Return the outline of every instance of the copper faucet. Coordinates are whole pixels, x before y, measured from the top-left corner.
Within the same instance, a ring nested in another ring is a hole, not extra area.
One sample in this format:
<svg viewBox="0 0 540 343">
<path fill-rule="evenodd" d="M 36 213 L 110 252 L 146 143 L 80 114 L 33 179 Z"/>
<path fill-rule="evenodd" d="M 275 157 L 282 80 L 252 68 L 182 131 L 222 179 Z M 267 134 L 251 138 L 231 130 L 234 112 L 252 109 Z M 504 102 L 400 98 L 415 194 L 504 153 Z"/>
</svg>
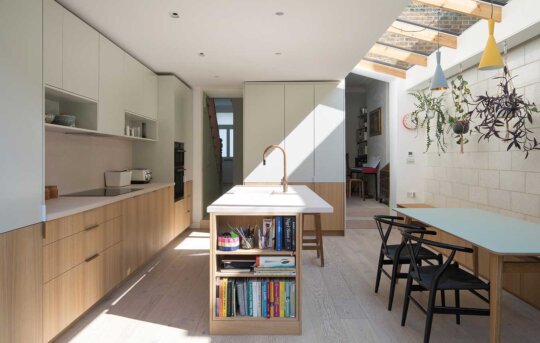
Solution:
<svg viewBox="0 0 540 343">
<path fill-rule="evenodd" d="M 284 149 L 278 145 L 271 145 L 267 147 L 266 148 L 263 153 L 263 165 L 266 165 L 266 156 L 268 151 L 273 149 L 276 148 L 280 149 L 283 153 L 284 162 L 283 165 L 284 166 L 282 183 L 283 187 L 283 191 L 285 194 L 288 190 L 288 184 L 286 168 L 286 160 L 287 158 L 286 153 Z"/>
</svg>

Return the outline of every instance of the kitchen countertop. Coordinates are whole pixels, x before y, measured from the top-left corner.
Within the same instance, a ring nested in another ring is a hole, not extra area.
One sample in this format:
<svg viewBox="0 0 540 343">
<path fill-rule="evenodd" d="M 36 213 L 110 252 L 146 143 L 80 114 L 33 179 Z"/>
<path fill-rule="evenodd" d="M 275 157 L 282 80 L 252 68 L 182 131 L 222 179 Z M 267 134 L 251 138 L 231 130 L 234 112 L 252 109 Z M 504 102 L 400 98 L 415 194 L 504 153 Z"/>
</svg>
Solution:
<svg viewBox="0 0 540 343">
<path fill-rule="evenodd" d="M 332 213 L 334 208 L 318 195 L 306 186 L 300 185 L 288 186 L 288 193 L 283 193 L 282 186 L 235 186 L 209 206 L 206 210 L 211 213 L 307 213 Z"/>
<path fill-rule="evenodd" d="M 137 196 L 174 185 L 174 183 L 154 183 L 153 182 L 146 184 L 135 184 L 125 187 L 134 188 L 141 188 L 141 190 L 128 193 L 116 196 L 107 197 L 105 196 L 80 196 L 76 197 L 68 196 L 60 196 L 59 198 L 47 200 L 45 203 L 46 207 L 46 221 L 48 221 L 75 214 L 93 209 Z"/>
</svg>

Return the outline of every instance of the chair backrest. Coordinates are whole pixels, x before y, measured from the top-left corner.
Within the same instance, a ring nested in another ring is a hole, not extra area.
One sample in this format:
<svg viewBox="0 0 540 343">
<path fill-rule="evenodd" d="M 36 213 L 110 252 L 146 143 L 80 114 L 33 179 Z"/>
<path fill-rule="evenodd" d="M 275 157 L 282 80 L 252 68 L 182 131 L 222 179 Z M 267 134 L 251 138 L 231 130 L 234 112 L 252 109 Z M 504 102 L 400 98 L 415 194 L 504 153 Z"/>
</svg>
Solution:
<svg viewBox="0 0 540 343">
<path fill-rule="evenodd" d="M 439 266 L 431 285 L 435 290 L 440 278 L 444 272 L 452 262 L 455 256 L 456 252 L 472 253 L 473 249 L 465 247 L 438 242 L 423 238 L 426 233 L 432 235 L 437 234 L 433 231 L 415 232 L 403 230 L 401 233 L 405 245 L 408 250 L 411 260 L 409 273 L 412 273 L 413 277 L 419 280 L 421 278 L 419 270 L 419 254 L 420 250 L 423 245 L 428 247 L 449 250 L 450 252 L 445 262 Z M 418 237 L 413 234 L 420 234 Z"/>
<path fill-rule="evenodd" d="M 386 215 L 374 215 L 374 219 L 382 241 L 382 246 L 385 252 L 387 252 L 387 242 L 390 236 L 393 226 L 400 227 L 406 226 L 411 229 L 418 229 L 418 227 L 410 225 L 400 223 L 404 218 L 402 217 Z"/>
</svg>

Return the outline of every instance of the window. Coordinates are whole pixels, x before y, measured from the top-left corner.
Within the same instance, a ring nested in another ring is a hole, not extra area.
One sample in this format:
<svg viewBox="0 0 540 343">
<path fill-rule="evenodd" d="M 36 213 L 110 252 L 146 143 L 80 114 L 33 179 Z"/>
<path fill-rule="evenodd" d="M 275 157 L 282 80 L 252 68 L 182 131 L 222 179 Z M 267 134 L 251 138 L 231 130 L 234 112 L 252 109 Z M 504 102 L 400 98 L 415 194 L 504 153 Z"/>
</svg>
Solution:
<svg viewBox="0 0 540 343">
<path fill-rule="evenodd" d="M 219 130 L 219 134 L 222 141 L 222 158 L 233 158 L 233 137 L 234 133 L 233 122 L 233 112 L 217 112 L 217 118 Z"/>
</svg>

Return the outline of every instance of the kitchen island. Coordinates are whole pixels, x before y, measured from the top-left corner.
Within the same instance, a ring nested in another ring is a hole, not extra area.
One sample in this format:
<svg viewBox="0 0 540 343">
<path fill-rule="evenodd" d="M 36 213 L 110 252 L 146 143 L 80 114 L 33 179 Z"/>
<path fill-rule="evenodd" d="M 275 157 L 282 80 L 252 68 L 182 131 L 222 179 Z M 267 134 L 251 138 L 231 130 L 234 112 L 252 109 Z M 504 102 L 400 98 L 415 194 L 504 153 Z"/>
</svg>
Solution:
<svg viewBox="0 0 540 343">
<path fill-rule="evenodd" d="M 286 192 L 280 186 L 235 186 L 207 208 L 210 218 L 210 319 L 210 333 L 234 335 L 301 334 L 301 262 L 303 218 L 305 214 L 333 213 L 333 207 L 306 186 L 289 186 Z M 241 271 L 233 271 L 223 270 L 223 260 L 248 261 L 279 258 L 295 262 L 292 271 L 283 273 L 277 269 L 274 275 L 271 270 L 263 273 L 247 268 Z M 255 228 L 254 248 L 228 251 L 218 249 L 218 237 L 222 237 L 231 231 L 233 227 Z M 272 225 L 275 238 L 260 247 L 258 241 L 258 233 L 263 227 L 263 221 Z M 280 237 L 289 237 L 287 233 L 280 235 L 283 231 L 291 233 L 290 237 L 294 243 L 282 246 L 278 242 L 283 243 Z M 243 292 L 248 284 L 248 296 Z"/>
</svg>

